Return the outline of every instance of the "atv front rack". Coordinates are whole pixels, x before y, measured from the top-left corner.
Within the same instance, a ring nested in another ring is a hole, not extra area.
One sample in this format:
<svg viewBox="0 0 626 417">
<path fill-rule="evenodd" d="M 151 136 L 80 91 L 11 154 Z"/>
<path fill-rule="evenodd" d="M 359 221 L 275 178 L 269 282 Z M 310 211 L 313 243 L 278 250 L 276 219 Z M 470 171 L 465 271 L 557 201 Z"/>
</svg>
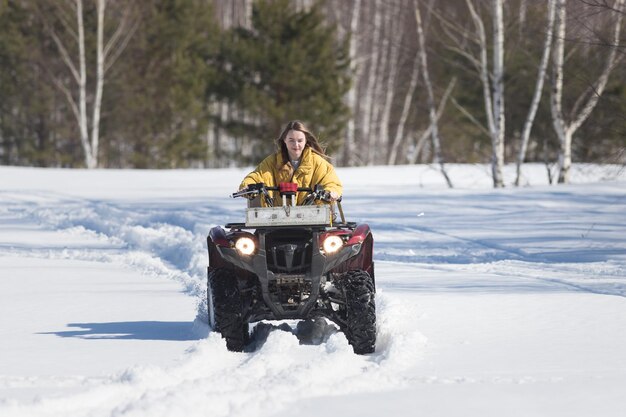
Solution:
<svg viewBox="0 0 626 417">
<path fill-rule="evenodd" d="M 335 218 L 335 203 L 343 226 L 350 227 L 345 218 L 341 204 L 341 196 L 336 200 L 332 199 L 329 192 L 320 185 L 313 187 L 300 187 L 295 183 L 280 183 L 278 187 L 270 187 L 262 183 L 256 183 L 248 186 L 244 189 L 232 194 L 231 197 L 248 197 L 248 207 L 246 211 L 246 220 L 242 227 L 238 223 L 225 225 L 236 225 L 240 228 L 276 227 L 285 226 L 310 226 L 333 227 Z M 282 201 L 282 206 L 274 206 L 274 202 L 268 191 L 278 191 Z M 295 205 L 295 199 L 297 192 L 307 192 L 303 205 Z M 250 198 L 262 197 L 266 207 L 251 206 Z M 315 203 L 321 201 L 328 204 Z"/>
<path fill-rule="evenodd" d="M 340 222 L 342 223 L 337 223 L 318 225 L 312 225 L 311 228 L 323 228 L 332 227 L 338 229 L 354 229 L 358 226 L 356 222 Z M 233 230 L 256 229 L 265 227 L 247 225 L 246 223 L 228 223 L 223 227 Z M 283 228 L 287 228 L 297 226 L 304 226 L 301 224 L 293 225 L 274 225 L 270 227 Z"/>
<path fill-rule="evenodd" d="M 288 226 L 318 226 L 327 225 L 332 223 L 331 211 L 329 205 L 295 206 L 286 205 L 281 207 L 251 208 L 247 208 L 246 213 L 246 226 L 255 227 Z"/>
</svg>

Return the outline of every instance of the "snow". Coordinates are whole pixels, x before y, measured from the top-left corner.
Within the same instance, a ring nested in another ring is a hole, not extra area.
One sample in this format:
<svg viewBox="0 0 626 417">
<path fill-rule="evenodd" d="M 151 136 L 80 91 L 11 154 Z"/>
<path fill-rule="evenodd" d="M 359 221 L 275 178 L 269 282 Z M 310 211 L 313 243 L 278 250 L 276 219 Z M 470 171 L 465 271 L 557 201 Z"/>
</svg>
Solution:
<svg viewBox="0 0 626 417">
<path fill-rule="evenodd" d="M 524 166 L 524 187 L 493 190 L 486 165 L 451 165 L 448 169 L 456 188 L 447 189 L 434 166 L 345 168 L 337 170 L 345 185 L 344 209 L 350 220 L 369 223 L 374 233 L 377 280 L 378 344 L 374 354 L 357 356 L 334 325 L 323 320 L 312 323 L 291 321 L 259 323 L 254 329 L 252 344 L 242 353 L 228 352 L 222 339 L 205 324 L 206 235 L 212 226 L 243 219 L 243 201 L 228 199 L 247 169 L 161 171 L 75 170 L 0 167 L 0 415 L 4 417 L 69 416 L 270 416 L 338 414 L 349 416 L 410 415 L 447 416 L 622 416 L 626 383 L 626 213 L 626 174 L 620 166 L 576 165 L 569 186 L 548 186 L 543 165 Z M 506 167 L 507 180 L 510 185 L 515 167 Z"/>
</svg>

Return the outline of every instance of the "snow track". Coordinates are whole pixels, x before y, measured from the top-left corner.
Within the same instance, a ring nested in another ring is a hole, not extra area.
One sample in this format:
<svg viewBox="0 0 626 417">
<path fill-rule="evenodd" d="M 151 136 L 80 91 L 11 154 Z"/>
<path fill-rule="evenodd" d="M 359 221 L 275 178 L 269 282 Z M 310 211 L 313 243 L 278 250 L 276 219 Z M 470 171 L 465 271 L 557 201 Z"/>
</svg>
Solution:
<svg viewBox="0 0 626 417">
<path fill-rule="evenodd" d="M 435 415 L 501 415 L 523 395 L 538 401 L 538 412 L 522 402 L 520 415 L 584 415 L 595 400 L 601 402 L 605 416 L 619 415 L 614 384 L 626 384 L 626 337 L 620 335 L 626 320 L 626 203 L 623 183 L 490 191 L 414 189 L 401 182 L 385 186 L 399 176 L 394 168 L 374 169 L 368 178 L 361 169 L 339 171 L 347 186 L 344 210 L 351 220 L 369 223 L 374 233 L 377 280 L 378 343 L 375 354 L 356 357 L 342 334 L 328 321 L 261 323 L 254 328 L 250 346 L 242 353 L 227 352 L 224 341 L 206 326 L 206 235 L 212 226 L 240 220 L 242 203 L 225 198 L 243 174 L 243 170 L 148 172 L 89 172 L 1 168 L 0 189 L 0 294 L 9 294 L 0 301 L 4 346 L 0 357 L 24 359 L 0 366 L 0 413 L 3 417 L 48 416 L 266 416 L 297 411 L 301 415 L 320 415 L 320 411 L 345 410 L 346 415 L 413 414 L 416 404 Z M 590 400 L 565 401 L 584 386 L 593 394 Z M 477 409 L 450 405 L 449 396 L 461 404 L 472 398 Z M 406 180 L 429 177 L 416 166 Z M 485 402 L 490 391 L 502 394 Z"/>
<path fill-rule="evenodd" d="M 42 399 L 33 404 L 17 404 L 8 400 L 3 410 L 3 416 L 43 416 L 74 415 L 105 416 L 153 416 L 198 415 L 227 416 L 264 415 L 280 409 L 294 401 L 308 398 L 397 389 L 407 386 L 408 376 L 401 371 L 416 361 L 417 357 L 400 353 L 408 350 L 419 351 L 424 343 L 423 337 L 411 325 L 411 319 L 401 310 L 392 306 L 381 310 L 381 321 L 386 330 L 381 330 L 382 349 L 370 356 L 355 356 L 343 336 L 333 330 L 334 326 L 323 324 L 308 331 L 326 333 L 324 342 L 318 344 L 300 345 L 300 339 L 311 335 L 302 333 L 299 337 L 277 326 L 262 324 L 255 334 L 256 350 L 248 353 L 234 354 L 226 351 L 220 336 L 213 333 L 193 346 L 179 363 L 170 367 L 138 367 L 130 369 L 82 393 L 72 396 L 69 402 L 67 397 Z M 392 334 L 399 336 L 398 340 L 392 340 Z"/>
</svg>

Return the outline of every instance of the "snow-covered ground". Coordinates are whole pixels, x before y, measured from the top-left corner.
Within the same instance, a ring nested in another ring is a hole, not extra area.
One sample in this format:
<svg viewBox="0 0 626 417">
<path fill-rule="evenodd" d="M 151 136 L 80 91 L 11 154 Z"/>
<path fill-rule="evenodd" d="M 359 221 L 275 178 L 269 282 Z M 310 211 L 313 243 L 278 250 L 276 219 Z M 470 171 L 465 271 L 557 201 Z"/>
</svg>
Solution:
<svg viewBox="0 0 626 417">
<path fill-rule="evenodd" d="M 375 354 L 355 356 L 343 335 L 326 321 L 299 329 L 296 322 L 258 324 L 247 353 L 228 352 L 222 339 L 203 324 L 206 263 L 205 237 L 211 226 L 243 219 L 243 202 L 227 198 L 247 171 L 239 169 L 180 171 L 86 171 L 0 167 L 0 417 L 73 416 L 313 416 L 323 415 L 364 416 L 396 415 L 453 416 L 622 416 L 626 407 L 626 225 L 626 174 L 622 167 L 576 166 L 570 186 L 547 186 L 544 166 L 525 166 L 525 187 L 492 190 L 487 166 L 449 166 L 456 189 L 446 189 L 436 169 L 427 166 L 338 169 L 345 186 L 344 209 L 350 220 L 369 223 L 374 232 L 377 279 L 378 342 Z M 511 183 L 512 167 L 507 167 L 507 180 Z"/>
</svg>

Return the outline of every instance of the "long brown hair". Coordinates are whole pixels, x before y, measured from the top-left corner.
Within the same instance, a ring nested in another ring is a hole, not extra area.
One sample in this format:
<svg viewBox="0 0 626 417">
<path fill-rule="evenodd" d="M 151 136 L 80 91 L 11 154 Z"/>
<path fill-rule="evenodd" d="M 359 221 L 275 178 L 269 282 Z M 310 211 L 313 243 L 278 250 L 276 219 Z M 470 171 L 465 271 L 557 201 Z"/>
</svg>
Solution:
<svg viewBox="0 0 626 417">
<path fill-rule="evenodd" d="M 280 151 L 285 165 L 289 160 L 289 154 L 284 140 L 289 132 L 289 131 L 293 130 L 302 132 L 305 135 L 306 141 L 305 147 L 310 147 L 313 152 L 329 160 L 329 158 L 320 144 L 314 134 L 312 134 L 302 122 L 297 120 L 293 120 L 288 123 L 276 140 L 276 146 Z"/>
</svg>

